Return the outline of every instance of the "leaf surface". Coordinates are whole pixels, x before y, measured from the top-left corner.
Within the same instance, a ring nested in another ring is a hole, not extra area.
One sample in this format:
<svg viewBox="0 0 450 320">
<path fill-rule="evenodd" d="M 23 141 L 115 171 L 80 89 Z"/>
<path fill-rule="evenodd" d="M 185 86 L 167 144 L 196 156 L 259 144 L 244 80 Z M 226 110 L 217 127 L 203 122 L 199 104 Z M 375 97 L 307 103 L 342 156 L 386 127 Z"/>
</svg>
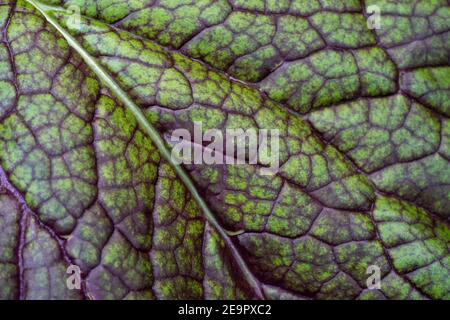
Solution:
<svg viewBox="0 0 450 320">
<path fill-rule="evenodd" d="M 213 227 L 181 180 L 121 99 L 44 18 L 26 1 L 3 1 L 0 7 L 1 42 L 0 47 L 0 161 L 2 169 L 0 204 L 0 281 L 2 298 L 84 298 L 107 299 L 138 298 L 181 299 L 258 298 L 261 291 L 265 298 L 363 299 L 449 299 L 450 290 L 449 276 L 450 154 L 448 112 L 448 58 L 446 17 L 450 10 L 446 3 L 418 1 L 413 12 L 408 1 L 382 4 L 383 28 L 374 32 L 366 28 L 365 10 L 359 1 L 294 1 L 290 2 L 236 1 L 138 1 L 46 1 L 50 4 L 81 6 L 80 29 L 67 23 L 70 13 L 59 7 L 45 8 L 110 75 L 115 83 L 139 106 L 149 122 L 168 141 L 173 129 L 184 128 L 192 132 L 194 122 L 202 122 L 204 128 L 280 129 L 280 171 L 273 177 L 261 175 L 259 169 L 267 165 L 193 165 L 185 168 L 220 225 Z M 65 268 L 72 263 L 82 268 L 83 288 L 79 291 L 67 290 Z M 381 267 L 382 289 L 367 290 L 367 269 L 371 264 Z M 430 15 L 427 24 L 420 24 L 424 15 Z"/>
</svg>

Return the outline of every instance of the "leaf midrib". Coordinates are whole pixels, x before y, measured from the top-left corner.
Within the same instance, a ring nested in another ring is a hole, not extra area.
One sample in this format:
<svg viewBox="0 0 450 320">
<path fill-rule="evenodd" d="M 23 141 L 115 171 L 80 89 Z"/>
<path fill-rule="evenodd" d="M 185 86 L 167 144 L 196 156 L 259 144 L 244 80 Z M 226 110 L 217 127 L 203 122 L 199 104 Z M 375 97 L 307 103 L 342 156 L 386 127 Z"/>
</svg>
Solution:
<svg viewBox="0 0 450 320">
<path fill-rule="evenodd" d="M 254 291 L 255 295 L 260 299 L 265 299 L 261 289 L 261 285 L 249 268 L 225 230 L 220 225 L 197 189 L 194 183 L 183 167 L 172 158 L 171 152 L 167 147 L 163 139 L 158 132 L 147 119 L 139 107 L 96 60 L 79 44 L 77 40 L 64 29 L 52 15 L 51 11 L 67 11 L 63 8 L 45 5 L 35 0 L 25 0 L 31 5 L 38 10 L 51 25 L 64 37 L 67 42 L 82 58 L 97 76 L 125 106 L 135 117 L 140 126 L 151 139 L 164 159 L 168 162 L 182 181 L 200 207 L 207 221 L 217 230 L 229 249 L 239 268 L 243 276 Z"/>
</svg>

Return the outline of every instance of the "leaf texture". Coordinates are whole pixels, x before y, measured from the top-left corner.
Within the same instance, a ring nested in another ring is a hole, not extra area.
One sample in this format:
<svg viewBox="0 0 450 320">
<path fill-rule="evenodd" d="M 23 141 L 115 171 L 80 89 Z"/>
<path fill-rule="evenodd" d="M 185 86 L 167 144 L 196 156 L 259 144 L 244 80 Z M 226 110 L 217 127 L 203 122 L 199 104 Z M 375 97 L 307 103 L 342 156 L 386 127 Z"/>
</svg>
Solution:
<svg viewBox="0 0 450 320">
<path fill-rule="evenodd" d="M 139 106 L 149 121 L 168 142 L 173 129 L 184 128 L 192 132 L 194 122 L 202 122 L 204 128 L 280 129 L 280 171 L 272 177 L 259 174 L 263 165 L 192 165 L 185 167 L 220 224 L 219 230 L 210 224 L 184 185 L 124 104 L 28 1 L 4 1 L 0 1 L 0 165 L 0 297 L 4 299 L 78 299 L 256 299 L 260 290 L 267 299 L 450 299 L 450 190 L 449 55 L 448 40 L 450 7 L 446 1 L 376 1 L 381 9 L 382 29 L 368 30 L 366 8 L 372 1 L 189 1 L 46 1 L 47 9 Z M 73 263 L 82 269 L 83 290 L 68 290 L 66 268 Z M 367 290 L 367 267 L 379 265 L 382 276 L 381 290 Z M 79 5 L 82 13 L 79 29 L 68 23 L 70 5 Z M 248 272 L 239 267 L 235 257 L 241 257 L 249 268 Z M 230 234 L 231 242 L 220 235 L 225 229 Z"/>
</svg>

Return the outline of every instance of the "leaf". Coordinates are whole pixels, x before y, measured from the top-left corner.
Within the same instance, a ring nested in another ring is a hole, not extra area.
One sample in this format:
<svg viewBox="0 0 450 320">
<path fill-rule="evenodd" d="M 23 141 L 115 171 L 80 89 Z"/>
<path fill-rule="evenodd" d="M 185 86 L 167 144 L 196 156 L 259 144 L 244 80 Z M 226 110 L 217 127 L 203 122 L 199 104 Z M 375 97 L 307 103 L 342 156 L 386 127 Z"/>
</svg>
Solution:
<svg viewBox="0 0 450 320">
<path fill-rule="evenodd" d="M 450 294 L 449 271 L 449 128 L 447 119 L 448 77 L 448 5 L 439 1 L 417 5 L 382 3 L 382 30 L 367 30 L 365 10 L 358 1 L 295 1 L 289 2 L 208 1 L 177 1 L 148 2 L 118 1 L 46 1 L 50 4 L 81 6 L 80 29 L 67 23 L 70 13 L 59 7 L 43 6 L 43 13 L 61 25 L 59 32 L 26 1 L 5 1 L 0 8 L 2 39 L 0 46 L 0 161 L 2 169 L 0 204 L 0 297 L 7 298 L 181 299 L 260 298 L 299 299 L 448 299 Z M 205 128 L 280 129 L 280 172 L 271 177 L 261 175 L 258 169 L 265 165 L 188 165 L 186 178 L 160 155 L 164 147 L 147 128 L 156 128 L 161 137 L 168 138 L 174 129 L 185 128 L 192 132 L 194 122 L 202 122 Z M 83 290 L 67 290 L 65 270 L 70 263 L 82 268 Z M 380 290 L 367 290 L 367 267 L 377 264 L 382 274 Z M 68 31 L 79 45 L 66 43 Z M 422 23 L 428 13 L 430 24 Z"/>
</svg>

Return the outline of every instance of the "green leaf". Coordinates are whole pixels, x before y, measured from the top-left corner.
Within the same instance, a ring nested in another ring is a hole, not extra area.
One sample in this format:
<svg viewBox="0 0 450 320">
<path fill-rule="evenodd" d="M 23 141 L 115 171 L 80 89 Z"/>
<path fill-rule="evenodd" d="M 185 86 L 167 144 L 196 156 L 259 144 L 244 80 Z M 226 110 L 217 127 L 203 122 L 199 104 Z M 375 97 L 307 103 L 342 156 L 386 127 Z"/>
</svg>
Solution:
<svg viewBox="0 0 450 320">
<path fill-rule="evenodd" d="M 158 1 L 45 1 L 7 1 L 0 8 L 1 41 L 0 46 L 0 173 L 0 297 L 6 299 L 90 298 L 95 299 L 224 299 L 268 298 L 273 299 L 449 299 L 450 194 L 448 101 L 448 6 L 446 1 L 416 5 L 378 1 L 382 17 L 380 30 L 369 30 L 366 24 L 367 12 L 358 1 Z M 224 132 L 228 128 L 278 129 L 280 133 L 280 171 L 274 176 L 261 175 L 262 162 L 255 165 L 192 165 L 181 168 L 171 160 L 167 143 L 172 131 L 183 127 L 192 133 L 195 121 Z M 82 289 L 70 291 L 66 285 L 68 264 L 77 264 L 82 270 Z M 373 264 L 381 269 L 381 289 L 367 289 L 367 268 Z M 81 7 L 80 26 L 70 23 L 72 4 Z M 430 23 L 422 22 L 428 14 Z"/>
</svg>

